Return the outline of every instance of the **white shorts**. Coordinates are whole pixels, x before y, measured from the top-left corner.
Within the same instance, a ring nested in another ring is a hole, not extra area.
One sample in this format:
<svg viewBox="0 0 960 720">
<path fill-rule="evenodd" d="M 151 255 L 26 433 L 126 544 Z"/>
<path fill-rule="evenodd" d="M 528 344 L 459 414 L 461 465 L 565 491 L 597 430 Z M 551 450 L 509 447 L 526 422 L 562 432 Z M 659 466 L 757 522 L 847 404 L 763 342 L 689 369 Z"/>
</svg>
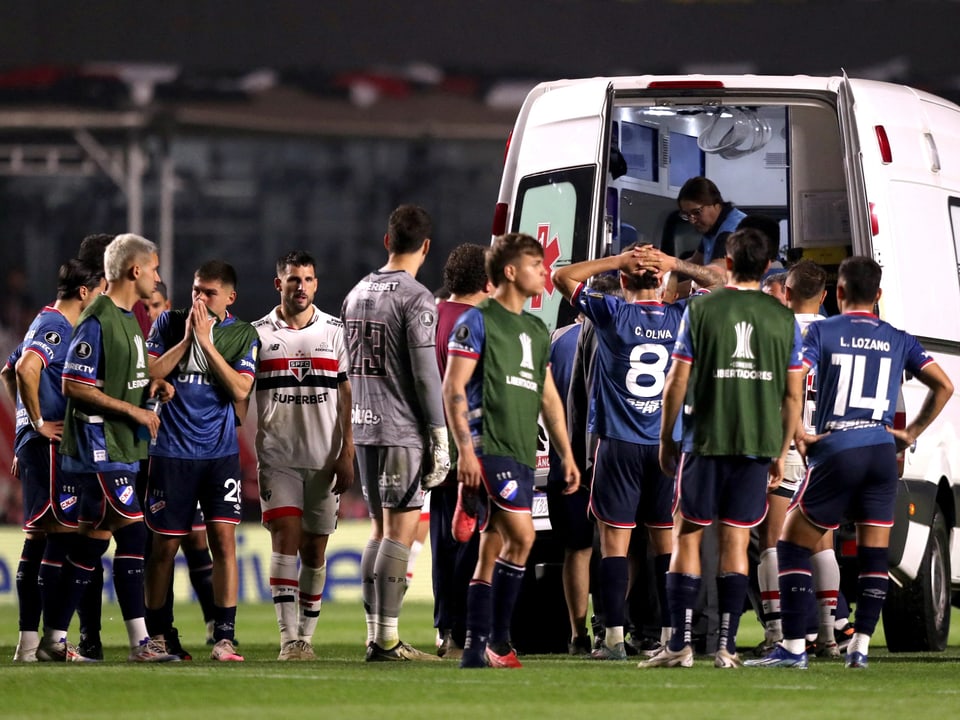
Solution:
<svg viewBox="0 0 960 720">
<path fill-rule="evenodd" d="M 301 516 L 303 530 L 316 535 L 330 535 L 336 530 L 340 500 L 340 496 L 332 492 L 334 477 L 333 469 L 320 469 L 277 467 L 265 467 L 261 465 L 258 469 L 258 481 L 263 525 L 275 518 L 289 516 Z"/>
<path fill-rule="evenodd" d="M 787 455 L 784 465 L 784 473 L 782 481 L 779 488 L 780 494 L 786 497 L 792 498 L 802 485 L 807 473 L 807 467 L 797 453 L 795 462 L 791 456 L 795 454 L 792 452 Z"/>
</svg>

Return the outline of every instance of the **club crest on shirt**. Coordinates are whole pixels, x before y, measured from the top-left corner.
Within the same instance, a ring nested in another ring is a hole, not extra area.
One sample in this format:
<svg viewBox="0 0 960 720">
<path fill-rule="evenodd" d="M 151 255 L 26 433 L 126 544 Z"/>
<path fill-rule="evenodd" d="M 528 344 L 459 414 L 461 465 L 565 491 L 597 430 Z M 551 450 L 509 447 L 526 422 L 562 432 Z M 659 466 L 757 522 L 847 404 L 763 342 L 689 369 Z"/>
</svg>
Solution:
<svg viewBox="0 0 960 720">
<path fill-rule="evenodd" d="M 301 382 L 306 375 L 310 374 L 311 368 L 311 360 L 307 359 L 290 359 L 288 362 L 288 368 L 291 374 L 295 376 Z"/>
<path fill-rule="evenodd" d="M 426 328 L 430 328 L 434 326 L 436 317 L 434 312 L 430 311 L 423 311 L 419 317 L 419 321 L 422 326 Z"/>
</svg>

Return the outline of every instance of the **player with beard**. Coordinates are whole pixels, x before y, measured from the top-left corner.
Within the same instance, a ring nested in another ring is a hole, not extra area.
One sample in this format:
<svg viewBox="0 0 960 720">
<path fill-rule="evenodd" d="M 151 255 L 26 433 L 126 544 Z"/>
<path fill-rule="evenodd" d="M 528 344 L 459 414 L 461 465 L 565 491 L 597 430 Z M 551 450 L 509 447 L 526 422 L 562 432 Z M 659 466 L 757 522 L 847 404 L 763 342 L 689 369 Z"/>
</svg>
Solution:
<svg viewBox="0 0 960 720">
<path fill-rule="evenodd" d="M 258 475 L 263 523 L 271 535 L 270 585 L 280 632 L 280 661 L 314 660 L 313 637 L 318 620 L 326 574 L 325 554 L 328 540 L 336 528 L 340 495 L 352 485 L 355 452 L 350 418 L 352 399 L 348 360 L 341 321 L 312 305 L 318 283 L 315 259 L 304 251 L 292 251 L 277 259 L 275 285 L 281 303 L 254 325 L 261 338 L 261 353 L 256 382 Z"/>
</svg>

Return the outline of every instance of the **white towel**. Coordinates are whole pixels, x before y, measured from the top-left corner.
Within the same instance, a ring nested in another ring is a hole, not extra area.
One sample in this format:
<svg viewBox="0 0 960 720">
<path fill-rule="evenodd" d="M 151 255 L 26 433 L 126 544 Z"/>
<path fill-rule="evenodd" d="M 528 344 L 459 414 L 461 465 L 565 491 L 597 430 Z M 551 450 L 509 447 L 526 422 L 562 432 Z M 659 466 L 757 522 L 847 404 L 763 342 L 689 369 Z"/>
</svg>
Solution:
<svg viewBox="0 0 960 720">
<path fill-rule="evenodd" d="M 195 327 L 193 330 L 193 339 L 188 352 L 180 362 L 180 372 L 188 374 L 206 374 L 208 370 L 209 366 L 208 360 L 198 341 Z M 210 339 L 213 343 L 213 326 L 210 327 Z"/>
</svg>

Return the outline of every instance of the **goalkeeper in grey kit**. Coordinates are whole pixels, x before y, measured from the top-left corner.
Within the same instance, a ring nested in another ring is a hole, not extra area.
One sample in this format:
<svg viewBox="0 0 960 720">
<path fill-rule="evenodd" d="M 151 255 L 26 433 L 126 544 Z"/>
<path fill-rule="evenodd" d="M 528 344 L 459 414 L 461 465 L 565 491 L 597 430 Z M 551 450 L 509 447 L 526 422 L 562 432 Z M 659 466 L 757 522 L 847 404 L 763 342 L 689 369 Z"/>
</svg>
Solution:
<svg viewBox="0 0 960 720">
<path fill-rule="evenodd" d="M 367 620 L 367 661 L 439 660 L 435 655 L 424 653 L 399 640 L 398 621 L 406 584 L 407 565 L 426 491 L 442 483 L 450 467 L 448 442 L 441 397 L 441 382 L 435 356 L 436 309 L 432 293 L 415 278 L 429 251 L 432 222 L 424 209 L 403 204 L 391 214 L 383 242 L 388 254 L 387 264 L 363 278 L 346 296 L 342 312 L 348 347 L 354 403 L 352 419 L 361 487 L 372 521 L 371 535 L 361 558 L 362 596 Z"/>
</svg>

